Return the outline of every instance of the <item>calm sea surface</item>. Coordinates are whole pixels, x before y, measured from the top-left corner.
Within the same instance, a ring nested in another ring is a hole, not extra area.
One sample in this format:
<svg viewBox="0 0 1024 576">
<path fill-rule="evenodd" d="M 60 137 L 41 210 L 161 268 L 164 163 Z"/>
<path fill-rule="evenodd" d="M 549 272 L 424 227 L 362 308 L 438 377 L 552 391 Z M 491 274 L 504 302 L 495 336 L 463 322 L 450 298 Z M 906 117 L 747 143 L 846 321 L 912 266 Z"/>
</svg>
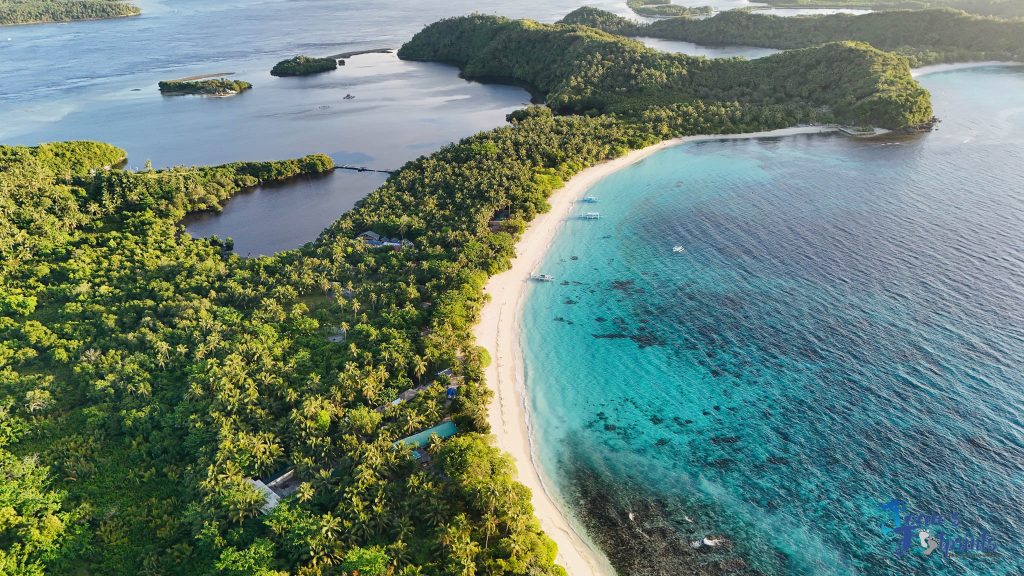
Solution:
<svg viewBox="0 0 1024 576">
<path fill-rule="evenodd" d="M 527 377 L 540 460 L 552 484 L 624 574 L 734 573 L 795 574 L 954 574 L 1007 575 L 1024 573 L 1024 176 L 1024 69 L 989 68 L 924 75 L 942 123 L 936 133 L 896 140 L 866 141 L 831 135 L 699 143 L 669 149 L 601 181 L 591 191 L 600 201 L 579 211 L 600 210 L 601 221 L 567 220 L 542 268 L 558 281 L 532 287 L 523 317 Z M 995 542 L 995 552 L 924 555 L 918 539 L 922 529 L 955 545 L 955 536 Z M 880 505 L 901 499 L 903 524 L 909 514 L 942 515 L 947 521 L 913 528 L 911 546 L 901 558 L 898 526 Z M 719 547 L 694 550 L 691 542 L 722 537 Z"/>
</svg>

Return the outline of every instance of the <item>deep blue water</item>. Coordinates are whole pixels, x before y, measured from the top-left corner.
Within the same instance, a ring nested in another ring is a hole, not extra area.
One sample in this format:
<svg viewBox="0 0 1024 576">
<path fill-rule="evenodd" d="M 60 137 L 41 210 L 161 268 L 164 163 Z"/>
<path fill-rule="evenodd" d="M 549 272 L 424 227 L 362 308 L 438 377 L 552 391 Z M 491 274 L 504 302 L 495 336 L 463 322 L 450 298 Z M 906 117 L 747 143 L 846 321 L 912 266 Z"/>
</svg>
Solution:
<svg viewBox="0 0 1024 576">
<path fill-rule="evenodd" d="M 567 220 L 543 266 L 558 281 L 532 287 L 524 313 L 524 350 L 539 458 L 553 486 L 623 573 L 654 574 L 749 572 L 772 574 L 1024 574 L 1024 207 L 1024 70 L 988 68 L 923 76 L 942 122 L 937 133 L 872 142 L 833 135 L 695 143 L 666 150 L 601 181 L 592 190 L 601 221 Z M 916 540 L 905 557 L 897 557 L 898 536 L 881 534 L 887 518 L 878 505 L 895 498 L 905 501 L 904 513 L 959 515 L 958 525 L 931 526 L 931 533 L 993 539 L 995 554 L 924 555 Z M 696 552 L 687 543 L 709 535 L 724 535 L 732 545 Z"/>
</svg>

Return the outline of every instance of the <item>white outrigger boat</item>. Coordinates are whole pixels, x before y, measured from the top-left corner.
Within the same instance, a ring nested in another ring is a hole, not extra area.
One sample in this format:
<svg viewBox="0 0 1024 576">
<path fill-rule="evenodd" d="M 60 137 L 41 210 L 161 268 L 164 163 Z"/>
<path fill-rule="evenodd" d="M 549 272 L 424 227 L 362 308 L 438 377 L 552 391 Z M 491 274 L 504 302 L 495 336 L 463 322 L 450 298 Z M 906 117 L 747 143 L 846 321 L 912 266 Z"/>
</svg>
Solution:
<svg viewBox="0 0 1024 576">
<path fill-rule="evenodd" d="M 547 274 L 532 274 L 530 277 L 532 280 L 544 282 L 551 282 L 555 280 L 554 276 Z"/>
<path fill-rule="evenodd" d="M 685 250 L 683 246 L 681 245 L 676 245 L 673 249 L 674 254 L 675 253 L 683 253 Z"/>
<path fill-rule="evenodd" d="M 583 215 L 583 219 L 592 220 L 596 220 L 600 219 L 600 213 L 596 212 L 588 212 Z"/>
</svg>

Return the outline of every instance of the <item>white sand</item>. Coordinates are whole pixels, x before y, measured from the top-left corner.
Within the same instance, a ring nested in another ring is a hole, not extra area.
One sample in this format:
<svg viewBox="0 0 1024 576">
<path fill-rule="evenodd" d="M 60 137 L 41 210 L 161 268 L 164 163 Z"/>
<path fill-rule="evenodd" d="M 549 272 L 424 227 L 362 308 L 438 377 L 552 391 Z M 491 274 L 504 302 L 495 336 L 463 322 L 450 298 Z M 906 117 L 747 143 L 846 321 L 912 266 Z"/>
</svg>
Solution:
<svg viewBox="0 0 1024 576">
<path fill-rule="evenodd" d="M 1024 66 L 1024 63 L 1000 61 L 985 61 L 981 62 L 969 62 L 945 64 L 940 64 L 925 66 L 920 68 L 912 69 L 912 76 L 916 78 L 925 75 L 940 72 L 985 67 L 1007 67 Z"/>
<path fill-rule="evenodd" d="M 802 127 L 767 132 L 717 136 L 697 136 L 666 141 L 582 171 L 548 199 L 552 210 L 535 218 L 516 246 L 517 255 L 510 270 L 492 277 L 484 288 L 492 299 L 483 308 L 480 321 L 475 328 L 476 341 L 488 350 L 493 360 L 486 372 L 487 383 L 496 395 L 489 409 L 489 421 L 499 447 L 516 460 L 519 481 L 531 489 L 534 508 L 543 529 L 558 545 L 558 562 L 573 576 L 611 576 L 614 571 L 603 553 L 572 523 L 546 487 L 534 458 L 524 382 L 524 368 L 520 343 L 520 321 L 525 292 L 530 276 L 541 262 L 549 246 L 577 200 L 593 185 L 606 176 L 665 148 L 693 141 L 786 136 L 791 135 L 830 132 L 834 128 Z"/>
</svg>

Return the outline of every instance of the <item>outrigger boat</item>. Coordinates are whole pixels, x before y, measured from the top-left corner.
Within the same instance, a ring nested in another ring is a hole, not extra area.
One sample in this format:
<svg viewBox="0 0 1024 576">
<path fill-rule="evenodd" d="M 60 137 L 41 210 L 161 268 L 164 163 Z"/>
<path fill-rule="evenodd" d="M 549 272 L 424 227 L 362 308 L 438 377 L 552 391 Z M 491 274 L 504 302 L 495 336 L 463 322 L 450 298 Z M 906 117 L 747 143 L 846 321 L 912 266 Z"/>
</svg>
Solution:
<svg viewBox="0 0 1024 576">
<path fill-rule="evenodd" d="M 532 280 L 544 282 L 551 282 L 555 280 L 554 276 L 547 274 L 532 274 L 530 277 Z"/>
<path fill-rule="evenodd" d="M 586 196 L 582 198 L 582 202 L 587 203 L 597 203 L 597 198 L 593 196 Z"/>
<path fill-rule="evenodd" d="M 590 220 L 596 220 L 600 219 L 600 214 L 597 212 L 588 212 L 583 215 L 584 220 L 585 219 Z"/>
</svg>

